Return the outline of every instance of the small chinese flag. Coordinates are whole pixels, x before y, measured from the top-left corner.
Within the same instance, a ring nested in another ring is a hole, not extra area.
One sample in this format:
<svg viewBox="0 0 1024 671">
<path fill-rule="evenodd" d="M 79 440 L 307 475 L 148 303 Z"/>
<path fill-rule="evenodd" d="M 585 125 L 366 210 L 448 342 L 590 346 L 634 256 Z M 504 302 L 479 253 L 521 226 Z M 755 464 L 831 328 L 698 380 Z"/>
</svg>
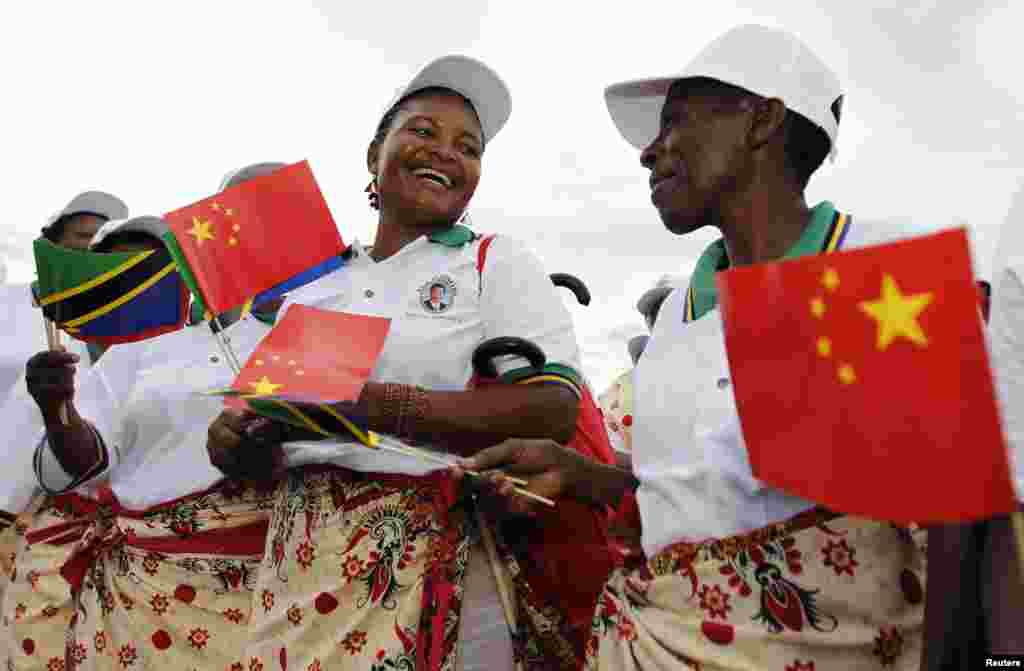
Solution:
<svg viewBox="0 0 1024 671">
<path fill-rule="evenodd" d="M 226 406 L 240 408 L 248 407 L 258 413 L 326 435 L 351 433 L 364 442 L 369 442 L 366 426 L 358 426 L 332 409 L 329 404 L 357 400 L 372 371 L 390 328 L 390 319 L 325 310 L 293 304 L 264 338 L 245 364 L 229 390 L 212 393 L 226 396 Z"/>
<path fill-rule="evenodd" d="M 177 261 L 182 275 L 204 308 L 217 315 L 251 301 L 253 305 L 279 297 L 285 292 L 311 282 L 341 266 L 344 244 L 307 161 L 303 161 L 264 176 L 257 177 L 230 188 L 215 196 L 165 215 L 171 230 L 166 240 Z"/>
<path fill-rule="evenodd" d="M 293 305 L 264 338 L 245 364 L 232 386 L 233 390 L 245 396 L 271 397 L 304 403 L 332 403 L 357 400 L 381 351 L 390 326 L 390 319 L 325 310 L 301 305 Z"/>
<path fill-rule="evenodd" d="M 734 269 L 718 275 L 727 351 L 743 433 L 754 475 L 763 482 L 841 512 L 900 522 L 958 521 L 982 518 L 1015 510 L 1015 498 L 984 340 L 966 233 L 961 229 L 865 249 Z"/>
</svg>

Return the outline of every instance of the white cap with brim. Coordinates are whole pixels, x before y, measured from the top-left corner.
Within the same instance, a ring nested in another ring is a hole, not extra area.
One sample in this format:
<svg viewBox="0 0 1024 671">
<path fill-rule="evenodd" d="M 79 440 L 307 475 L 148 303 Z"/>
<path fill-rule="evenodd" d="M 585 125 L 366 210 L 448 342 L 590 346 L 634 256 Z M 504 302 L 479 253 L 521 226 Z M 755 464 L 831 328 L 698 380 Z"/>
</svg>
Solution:
<svg viewBox="0 0 1024 671">
<path fill-rule="evenodd" d="M 50 217 L 47 222 L 47 228 L 63 217 L 78 214 L 88 213 L 101 216 L 108 220 L 125 219 L 129 217 L 129 211 L 125 203 L 114 195 L 99 191 L 87 191 L 77 195 L 61 210 Z"/>
<path fill-rule="evenodd" d="M 665 77 L 632 80 L 611 85 L 605 91 L 605 99 L 612 118 L 619 131 L 628 142 L 638 149 L 644 149 L 657 137 L 660 127 L 660 118 L 666 97 L 672 84 L 682 79 L 709 78 L 739 87 L 765 98 L 781 99 L 788 109 L 804 117 L 825 131 L 831 143 L 831 156 L 835 156 L 843 94 L 837 77 L 805 44 L 789 33 L 779 29 L 755 25 L 744 25 L 732 29 L 708 45 L 679 73 Z"/>
<path fill-rule="evenodd" d="M 256 177 L 259 177 L 271 174 L 283 168 L 287 167 L 288 164 L 280 162 L 262 162 L 251 164 L 239 169 L 227 173 L 222 180 L 218 189 L 218 193 Z"/>
<path fill-rule="evenodd" d="M 137 217 L 108 221 L 95 234 L 90 242 L 90 249 L 96 249 L 108 237 L 113 234 L 133 232 L 148 234 L 162 241 L 163 236 L 169 229 L 167 223 L 159 217 L 153 216 L 141 216 Z"/>
<path fill-rule="evenodd" d="M 431 61 L 416 75 L 408 85 L 400 89 L 385 109 L 389 111 L 399 101 L 420 90 L 435 87 L 450 89 L 461 95 L 471 103 L 480 120 L 485 142 L 491 142 L 511 116 L 511 98 L 509 90 L 505 83 L 495 71 L 480 61 L 462 55 L 450 55 Z"/>
</svg>

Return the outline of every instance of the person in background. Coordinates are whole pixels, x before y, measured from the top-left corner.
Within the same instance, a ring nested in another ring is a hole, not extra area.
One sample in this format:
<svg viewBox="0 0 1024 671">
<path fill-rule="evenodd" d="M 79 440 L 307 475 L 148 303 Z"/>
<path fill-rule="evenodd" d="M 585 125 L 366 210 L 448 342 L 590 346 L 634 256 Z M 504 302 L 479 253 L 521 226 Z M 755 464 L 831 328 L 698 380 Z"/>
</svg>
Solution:
<svg viewBox="0 0 1024 671">
<path fill-rule="evenodd" d="M 924 667 L 930 671 L 955 671 L 969 667 L 988 654 L 1024 654 L 1024 636 L 1019 623 L 1024 619 L 1024 573 L 1016 555 L 1013 525 L 1009 516 L 965 524 L 937 524 L 929 528 L 928 549 L 929 578 L 936 584 L 957 585 L 957 589 L 930 591 L 926 607 L 927 640 L 931 643 L 925 651 Z M 1017 491 L 1024 492 L 1024 467 L 1020 456 L 1024 451 L 1024 439 L 1016 410 L 1024 398 L 1019 381 L 1024 359 L 1024 265 L 1011 251 L 1008 263 L 994 278 L 999 287 L 994 301 L 990 282 L 983 280 L 977 282 L 980 312 L 986 323 L 992 320 L 988 333 L 992 367 L 1003 416 Z"/>
<path fill-rule="evenodd" d="M 31 285 L 4 285 L 6 278 L 6 264 L 0 259 L 0 317 L 4 326 L 0 349 L 0 407 L 4 406 L 6 399 L 16 389 L 23 387 L 24 363 L 43 339 L 44 330 L 39 309 L 35 307 Z M 59 211 L 50 217 L 41 233 L 53 243 L 72 249 L 86 250 L 97 230 L 108 220 L 128 218 L 130 212 L 122 200 L 111 194 L 99 191 L 86 191 L 75 196 Z M 2 603 L 18 546 L 16 515 L 24 515 L 21 527 L 43 499 L 37 492 L 25 509 L 0 498 L 0 605 Z M 73 340 L 69 347 L 83 356 L 89 356 L 85 343 Z M 0 451 L 0 456 L 11 446 L 6 440 Z M 0 651 L 0 666 L 6 666 L 4 654 Z M 17 474 L 8 474 L 8 481 L 18 478 Z M 5 507 L 18 507 L 18 510 L 6 510 Z M 26 471 L 26 480 L 32 476 Z"/>
<path fill-rule="evenodd" d="M 99 191 L 87 191 L 77 195 L 61 210 L 51 217 L 47 224 L 42 230 L 43 235 L 53 243 L 72 249 L 88 250 L 92 239 L 103 224 L 112 220 L 121 220 L 129 218 L 129 210 L 122 200 L 111 194 Z"/>
<path fill-rule="evenodd" d="M 648 333 L 631 338 L 627 345 L 633 367 L 618 376 L 599 398 L 599 402 L 612 445 L 618 453 L 631 451 L 633 414 L 633 372 L 649 339 Z M 658 313 L 667 296 L 676 288 L 688 286 L 687 278 L 665 274 L 656 284 L 641 295 L 636 304 L 636 308 L 643 318 L 649 333 L 654 328 Z"/>
<path fill-rule="evenodd" d="M 76 382 L 78 355 L 65 351 L 43 351 L 29 359 L 26 376 L 28 399 L 11 399 L 0 414 L 19 419 L 8 426 L 8 442 L 20 450 L 35 451 L 36 480 L 47 495 L 26 522 L 0 619 L 9 626 L 4 652 L 14 670 L 66 668 L 63 664 L 95 669 L 121 669 L 165 664 L 178 668 L 227 668 L 238 658 L 252 601 L 252 576 L 262 556 L 272 488 L 226 480 L 205 458 L 206 428 L 223 407 L 222 400 L 201 393 L 230 385 L 234 377 L 209 329 L 187 328 L 146 340 L 113 346 Z M 96 251 L 128 251 L 152 248 L 168 229 L 162 220 L 151 217 L 107 224 L 94 241 Z M 245 357 L 270 329 L 255 319 L 245 317 L 227 329 L 238 355 Z M 69 421 L 65 426 L 57 416 L 61 405 L 67 408 Z"/>
<path fill-rule="evenodd" d="M 922 655 L 925 588 L 949 589 L 928 581 L 922 531 L 838 514 L 757 481 L 747 460 L 725 349 L 715 276 L 727 268 L 856 248 L 920 235 L 925 229 L 874 224 L 844 215 L 827 201 L 808 207 L 804 193 L 809 179 L 836 146 L 843 96 L 837 77 L 806 45 L 784 30 L 750 25 L 734 28 L 712 42 L 677 75 L 615 84 L 605 91 L 609 110 L 621 134 L 640 151 L 641 164 L 650 172 L 651 198 L 668 230 L 681 236 L 711 225 L 722 234 L 699 258 L 687 290 L 669 294 L 636 372 L 633 441 L 630 467 L 598 465 L 544 440 L 509 440 L 462 461 L 461 468 L 502 471 L 528 480 L 533 491 L 546 496 L 572 496 L 592 504 L 616 502 L 636 491 L 646 563 L 613 572 L 595 611 L 587 658 L 590 669 L 718 669 L 723 670 L 920 669 Z M 498 487 L 508 491 L 509 483 L 497 477 Z M 509 505 L 526 506 L 520 499 L 510 498 Z"/>
</svg>

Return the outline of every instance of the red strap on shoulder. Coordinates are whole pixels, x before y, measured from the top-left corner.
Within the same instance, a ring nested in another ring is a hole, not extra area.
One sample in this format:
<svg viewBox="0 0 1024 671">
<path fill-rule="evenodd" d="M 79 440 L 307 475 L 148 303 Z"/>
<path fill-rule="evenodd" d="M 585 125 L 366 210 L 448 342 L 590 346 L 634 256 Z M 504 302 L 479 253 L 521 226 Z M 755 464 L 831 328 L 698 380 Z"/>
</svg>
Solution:
<svg viewBox="0 0 1024 671">
<path fill-rule="evenodd" d="M 480 291 L 482 294 L 482 275 L 486 260 L 488 250 L 490 245 L 496 236 L 493 234 L 484 237 L 481 241 L 478 250 L 477 267 Z"/>
<path fill-rule="evenodd" d="M 482 274 L 489 246 L 494 239 L 496 235 L 488 235 L 483 238 L 479 246 L 478 251 L 477 267 L 478 273 Z"/>
</svg>

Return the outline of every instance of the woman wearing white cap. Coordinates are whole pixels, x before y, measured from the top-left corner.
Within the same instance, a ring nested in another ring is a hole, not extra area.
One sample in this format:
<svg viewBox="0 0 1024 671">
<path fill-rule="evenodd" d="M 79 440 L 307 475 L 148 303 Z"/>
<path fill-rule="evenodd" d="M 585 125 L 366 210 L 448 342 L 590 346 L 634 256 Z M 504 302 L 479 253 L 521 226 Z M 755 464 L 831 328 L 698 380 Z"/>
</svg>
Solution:
<svg viewBox="0 0 1024 671">
<path fill-rule="evenodd" d="M 723 236 L 701 256 L 687 290 L 670 293 L 636 371 L 632 464 L 618 468 L 592 464 L 545 441 L 508 441 L 463 462 L 468 469 L 500 468 L 530 480 L 535 492 L 550 495 L 569 494 L 593 503 L 610 503 L 635 490 L 647 562 L 636 570 L 613 573 L 596 612 L 587 661 L 593 669 L 780 669 L 920 669 L 925 568 L 921 534 L 882 523 L 836 515 L 756 480 L 748 463 L 732 390 L 714 282 L 715 273 L 728 267 L 821 253 L 895 239 L 920 232 L 850 220 L 827 202 L 809 208 L 803 197 L 808 178 L 835 148 L 842 96 L 836 77 L 803 43 L 784 31 L 743 25 L 714 40 L 678 75 L 614 85 L 605 94 L 618 130 L 641 152 L 641 164 L 651 172 L 652 200 L 668 230 L 683 235 L 705 226 L 716 226 Z"/>
<path fill-rule="evenodd" d="M 480 180 L 483 153 L 509 117 L 510 97 L 504 82 L 486 65 L 458 55 L 432 61 L 401 91 L 380 122 L 368 150 L 371 204 L 380 214 L 374 247 L 352 244 L 345 267 L 294 293 L 282 309 L 298 304 L 392 318 L 390 333 L 358 404 L 343 410 L 364 420 L 372 430 L 466 453 L 507 436 L 529 434 L 568 443 L 574 433 L 580 387 L 579 354 L 570 316 L 536 257 L 518 242 L 505 237 L 483 238 L 460 223 Z M 602 515 L 582 508 L 571 518 L 572 502 L 535 520 L 536 528 L 561 528 L 560 546 L 536 548 L 521 569 L 498 541 L 514 574 L 487 562 L 470 504 L 436 466 L 360 448 L 335 461 L 348 469 L 293 469 L 280 489 L 258 584 L 252 643 L 239 663 L 309 668 L 512 669 L 514 652 L 494 568 L 521 599 L 516 618 L 526 664 L 575 667 L 597 591 L 609 566 L 599 526 Z M 544 370 L 533 369 L 517 356 L 498 361 L 503 383 L 467 391 L 473 372 L 471 356 L 479 343 L 498 336 L 520 337 L 535 343 L 548 355 Z M 239 435 L 244 419 L 228 413 L 211 428 L 211 458 L 228 470 L 252 453 Z M 576 632 L 540 631 L 541 622 L 562 600 L 576 608 Z M 531 590 L 523 576 L 545 579 L 553 587 Z M 570 552 L 564 541 L 576 531 L 579 543 Z M 564 519 L 574 519 L 576 528 L 556 527 Z M 564 636 L 576 633 L 576 647 Z"/>
<path fill-rule="evenodd" d="M 244 626 L 252 601 L 249 582 L 263 553 L 272 489 L 228 481 L 208 462 L 205 452 L 207 426 L 223 407 L 221 401 L 195 393 L 229 385 L 233 375 L 208 329 L 192 328 L 113 347 L 75 383 L 77 355 L 67 352 L 42 352 L 29 361 L 27 394 L 11 399 L 0 414 L 18 420 L 7 425 L 5 439 L 29 456 L 34 445 L 37 483 L 51 494 L 27 518 L 15 561 L 15 570 L 3 604 L 2 621 L 11 627 L 1 641 L 11 669 L 120 669 L 166 664 L 175 668 L 228 668 L 247 636 Z M 168 226 L 157 217 L 140 217 L 106 224 L 93 239 L 94 251 L 138 251 L 157 247 Z M 269 328 L 253 319 L 244 319 L 227 330 L 241 356 L 252 350 Z M 69 421 L 65 426 L 57 414 L 60 406 L 67 406 Z M 4 498 L 9 480 L 1 480 L 0 499 Z"/>
</svg>

